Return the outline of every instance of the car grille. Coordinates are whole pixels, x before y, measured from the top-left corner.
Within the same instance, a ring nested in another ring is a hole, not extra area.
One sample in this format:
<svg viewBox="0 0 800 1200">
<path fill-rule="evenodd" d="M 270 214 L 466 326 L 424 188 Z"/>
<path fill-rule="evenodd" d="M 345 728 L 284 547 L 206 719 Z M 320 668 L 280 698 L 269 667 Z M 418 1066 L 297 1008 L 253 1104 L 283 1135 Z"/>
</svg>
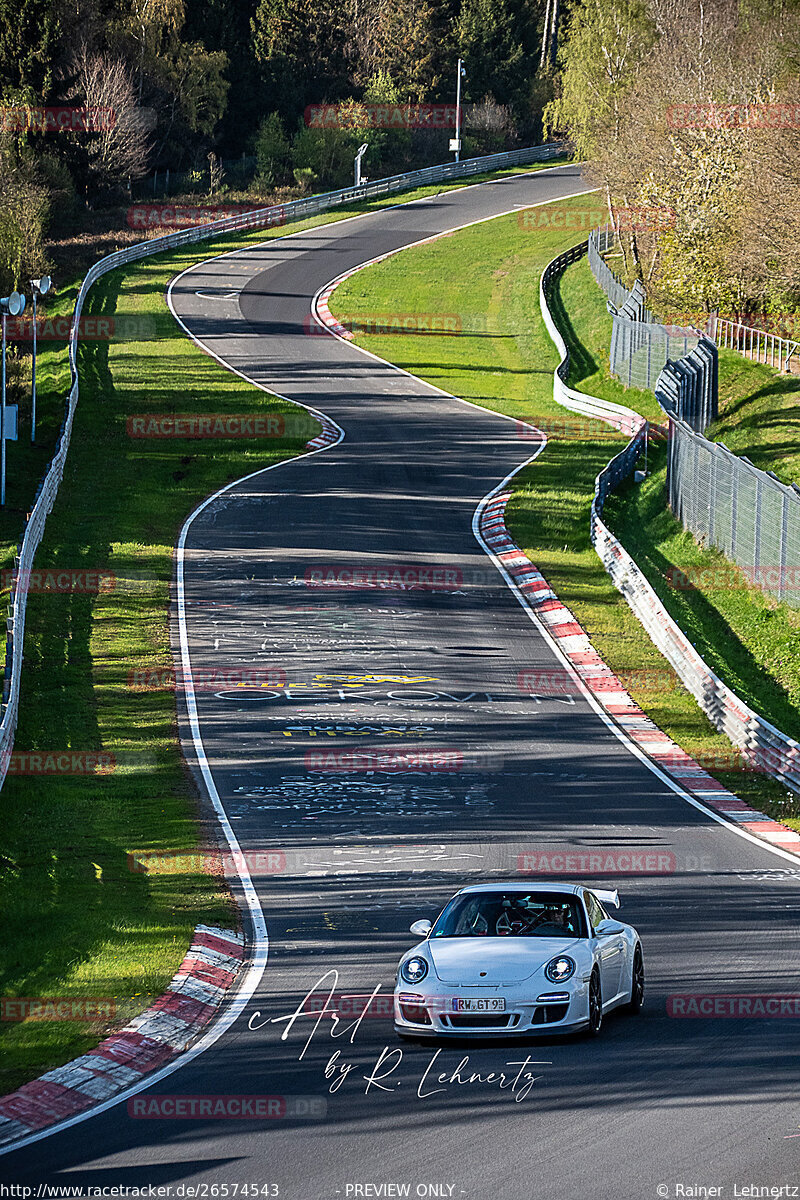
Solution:
<svg viewBox="0 0 800 1200">
<path fill-rule="evenodd" d="M 520 1018 L 518 1014 L 449 1014 L 442 1017 L 442 1022 L 452 1028 L 514 1028 L 519 1022 Z"/>
<path fill-rule="evenodd" d="M 561 1021 L 565 1018 L 569 1007 L 568 1003 L 562 1003 L 558 1004 L 551 1004 L 535 1008 L 531 1021 L 532 1025 L 540 1025 L 554 1023 Z"/>
<path fill-rule="evenodd" d="M 432 1024 L 430 1015 L 424 1006 L 406 1003 L 401 1002 L 400 1007 L 403 1018 L 409 1022 L 429 1026 Z"/>
</svg>

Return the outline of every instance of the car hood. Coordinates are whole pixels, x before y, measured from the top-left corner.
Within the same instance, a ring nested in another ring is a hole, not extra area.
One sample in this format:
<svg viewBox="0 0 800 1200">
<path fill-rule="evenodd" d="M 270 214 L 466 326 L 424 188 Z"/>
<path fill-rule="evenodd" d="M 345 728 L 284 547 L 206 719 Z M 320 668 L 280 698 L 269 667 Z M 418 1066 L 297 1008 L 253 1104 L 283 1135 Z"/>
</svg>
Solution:
<svg viewBox="0 0 800 1200">
<path fill-rule="evenodd" d="M 552 958 L 561 953 L 569 953 L 574 957 L 580 943 L 573 938 L 463 937 L 428 940 L 428 950 L 437 976 L 443 983 L 478 986 L 507 985 L 528 979 Z"/>
</svg>

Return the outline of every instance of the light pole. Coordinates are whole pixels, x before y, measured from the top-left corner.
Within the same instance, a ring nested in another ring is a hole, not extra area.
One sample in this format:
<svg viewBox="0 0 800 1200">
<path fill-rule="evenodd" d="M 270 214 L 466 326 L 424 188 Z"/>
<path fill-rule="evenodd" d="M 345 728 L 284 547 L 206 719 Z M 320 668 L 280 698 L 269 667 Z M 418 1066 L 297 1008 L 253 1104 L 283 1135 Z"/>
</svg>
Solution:
<svg viewBox="0 0 800 1200">
<path fill-rule="evenodd" d="M 36 375 L 37 353 L 37 295 L 47 295 L 53 283 L 48 275 L 37 279 L 30 280 L 32 290 L 33 310 L 33 334 L 32 357 L 32 411 L 31 442 L 35 442 L 36 414 Z"/>
<path fill-rule="evenodd" d="M 455 161 L 460 162 L 461 139 L 460 135 L 461 121 L 461 78 L 466 76 L 466 71 L 463 65 L 463 61 L 460 57 L 458 60 L 457 73 L 456 108 L 455 137 L 451 142 L 451 149 L 455 151 Z"/>
<path fill-rule="evenodd" d="M 0 507 L 5 505 L 6 463 L 6 353 L 7 331 L 7 316 L 11 315 L 15 317 L 21 314 L 25 307 L 25 297 L 14 290 L 8 297 L 0 298 L 0 311 L 2 315 L 2 388 L 0 406 Z"/>
<path fill-rule="evenodd" d="M 361 164 L 363 156 L 368 148 L 368 142 L 361 145 L 356 154 L 354 162 L 354 182 L 356 187 L 360 186 L 362 182 L 361 169 Z"/>
</svg>

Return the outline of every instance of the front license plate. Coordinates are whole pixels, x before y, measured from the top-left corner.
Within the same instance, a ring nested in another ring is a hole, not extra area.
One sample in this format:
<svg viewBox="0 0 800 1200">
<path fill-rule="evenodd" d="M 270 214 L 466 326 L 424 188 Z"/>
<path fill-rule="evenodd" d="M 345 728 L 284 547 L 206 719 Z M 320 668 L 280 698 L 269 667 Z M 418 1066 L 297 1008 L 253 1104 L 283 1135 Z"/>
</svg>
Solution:
<svg viewBox="0 0 800 1200">
<path fill-rule="evenodd" d="M 505 998 L 466 998 L 458 997 L 453 999 L 453 1010 L 457 1012 L 490 1013 L 504 1012 L 506 1005 Z"/>
</svg>

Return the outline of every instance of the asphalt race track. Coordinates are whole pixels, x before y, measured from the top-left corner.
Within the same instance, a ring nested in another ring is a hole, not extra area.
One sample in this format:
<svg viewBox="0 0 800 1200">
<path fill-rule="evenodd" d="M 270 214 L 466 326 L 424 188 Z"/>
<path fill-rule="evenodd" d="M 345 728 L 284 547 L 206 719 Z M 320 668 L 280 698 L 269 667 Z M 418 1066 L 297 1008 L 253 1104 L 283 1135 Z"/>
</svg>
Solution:
<svg viewBox="0 0 800 1200">
<path fill-rule="evenodd" d="M 160 1095 L 266 1095 L 287 1098 L 275 1121 L 134 1119 L 123 1104 L 0 1160 L 0 1180 L 104 1186 L 199 1185 L 274 1184 L 285 1200 L 404 1194 L 379 1185 L 409 1185 L 408 1195 L 543 1200 L 618 1200 L 675 1194 L 675 1186 L 724 1186 L 724 1200 L 738 1187 L 797 1185 L 800 1123 L 796 1019 L 671 1019 L 666 1002 L 670 993 L 798 993 L 800 871 L 697 811 L 640 762 L 581 698 L 534 696 L 519 685 L 519 672 L 558 667 L 553 654 L 472 534 L 472 519 L 479 500 L 532 454 L 513 423 L 450 398 L 310 326 L 310 300 L 325 283 L 360 262 L 443 230 L 586 189 L 572 166 L 462 190 L 313 230 L 200 264 L 177 280 L 172 300 L 182 320 L 207 347 L 257 383 L 328 414 L 346 433 L 339 445 L 242 481 L 205 509 L 189 529 L 186 564 L 187 621 L 193 671 L 264 672 L 265 685 L 196 693 L 200 726 L 214 781 L 250 867 L 269 929 L 269 963 L 247 1011 L 205 1054 L 150 1089 Z M 436 1047 L 397 1042 L 385 1010 L 337 1039 L 311 1016 L 287 1022 L 306 994 L 329 988 L 336 969 L 338 993 L 391 993 L 397 958 L 414 940 L 407 928 L 416 917 L 433 917 L 465 880 L 515 876 L 520 853 L 546 848 L 657 849 L 673 857 L 674 871 L 592 880 L 621 888 L 620 918 L 639 927 L 645 946 L 648 994 L 642 1015 L 613 1014 L 600 1038 L 463 1045 Z M 440 751 L 444 770 L 395 758 L 396 770 L 374 770 L 377 752 Z M 371 570 L 402 566 L 419 585 L 406 591 L 369 587 Z M 507 1083 L 458 1080 L 503 1070 Z M 367 584 L 346 586 L 351 568 L 366 574 Z M 187 758 L 196 758 L 184 725 Z M 343 586 L 314 586 L 324 576 Z"/>
</svg>

